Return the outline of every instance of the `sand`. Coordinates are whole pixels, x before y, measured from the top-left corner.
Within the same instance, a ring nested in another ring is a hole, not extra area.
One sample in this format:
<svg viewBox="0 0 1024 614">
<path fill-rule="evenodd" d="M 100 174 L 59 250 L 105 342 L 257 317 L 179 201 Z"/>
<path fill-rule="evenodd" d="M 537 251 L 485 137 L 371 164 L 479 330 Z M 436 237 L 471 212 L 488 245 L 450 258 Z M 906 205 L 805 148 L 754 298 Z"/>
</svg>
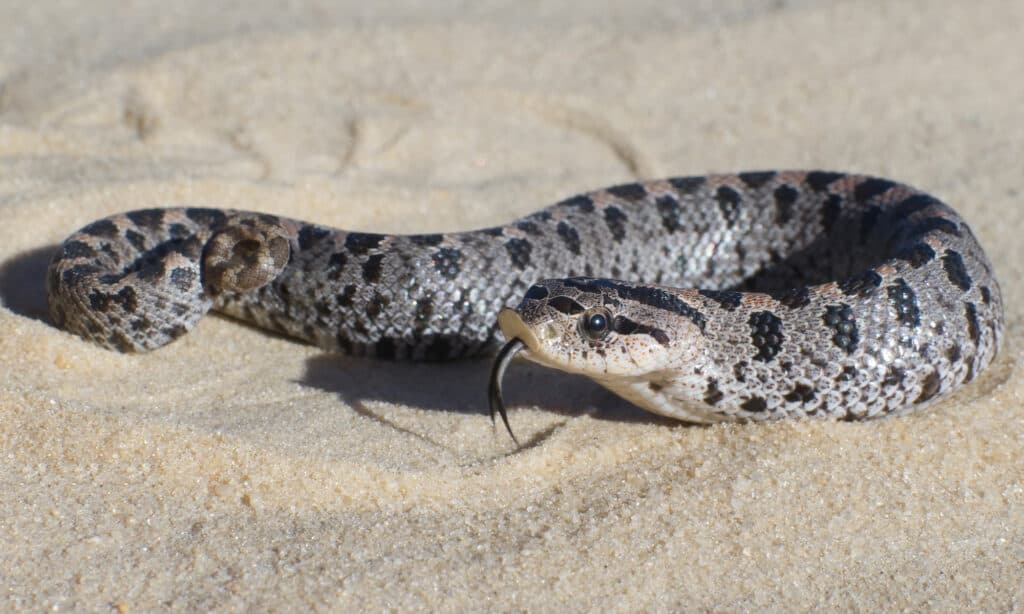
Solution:
<svg viewBox="0 0 1024 614">
<path fill-rule="evenodd" d="M 1024 138 L 1024 4 L 1017 2 L 634 2 L 605 6 L 584 2 L 391 3 L 290 3 L 134 2 L 4 3 L 0 8 L 0 562 L 0 610 L 294 609 L 499 610 L 1021 610 L 1024 606 L 1024 381 L 1021 373 Z M 997 364 L 969 388 L 924 414 L 861 424 L 816 422 L 690 427 L 651 417 L 586 381 L 517 362 L 506 381 L 513 423 L 526 447 L 517 450 L 486 416 L 486 360 L 440 365 L 399 365 L 337 357 L 220 317 L 209 317 L 180 342 L 145 356 L 111 354 L 52 327 L 46 315 L 43 275 L 51 250 L 70 232 L 98 217 L 133 208 L 187 204 L 249 208 L 365 231 L 418 232 L 463 229 L 501 223 L 574 193 L 635 178 L 786 167 L 840 169 L 886 175 L 931 190 L 961 210 L 993 259 L 1007 303 L 1007 340 Z"/>
</svg>

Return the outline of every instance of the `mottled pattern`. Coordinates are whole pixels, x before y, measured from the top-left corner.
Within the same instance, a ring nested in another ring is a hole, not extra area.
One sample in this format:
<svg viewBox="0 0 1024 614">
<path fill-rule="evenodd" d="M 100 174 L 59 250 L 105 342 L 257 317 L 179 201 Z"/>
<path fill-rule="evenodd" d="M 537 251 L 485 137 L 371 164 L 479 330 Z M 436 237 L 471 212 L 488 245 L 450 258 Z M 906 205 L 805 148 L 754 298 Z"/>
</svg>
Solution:
<svg viewBox="0 0 1024 614">
<path fill-rule="evenodd" d="M 187 332 L 209 308 L 334 351 L 396 359 L 446 359 L 494 351 L 500 339 L 496 323 L 499 309 L 523 299 L 515 315 L 527 330 L 555 317 L 568 324 L 547 354 L 531 343 L 528 355 L 546 364 L 587 374 L 652 411 L 696 421 L 812 415 L 860 418 L 891 412 L 940 397 L 977 375 L 995 356 L 1002 332 L 1001 294 L 988 261 L 968 228 L 954 211 L 931 196 L 888 180 L 823 172 L 756 172 L 625 184 L 574 197 L 504 226 L 462 233 L 401 236 L 348 232 L 264 214 L 214 209 L 153 209 L 120 214 L 92 223 L 68 238 L 54 257 L 48 276 L 51 314 L 57 325 L 109 348 L 136 352 L 160 347 Z M 606 336 L 581 333 L 576 323 L 605 308 Z"/>
<path fill-rule="evenodd" d="M 598 260 L 616 248 L 634 256 L 614 264 L 625 275 L 638 263 L 640 273 L 625 282 L 593 276 L 541 280 L 527 291 L 518 306 L 498 315 L 504 334 L 524 342 L 525 356 L 542 364 L 587 376 L 650 411 L 688 421 L 757 420 L 802 416 L 862 419 L 923 407 L 976 377 L 993 359 L 1001 343 L 1003 315 L 999 288 L 984 252 L 958 213 L 933 197 L 885 179 L 820 172 L 765 172 L 653 182 L 629 191 L 633 202 L 647 208 L 639 212 L 606 195 L 623 196 L 620 189 L 589 195 L 598 209 L 616 206 L 631 220 L 641 218 L 648 229 L 641 239 L 589 250 Z M 603 330 L 588 324 L 594 314 L 615 324 Z"/>
</svg>

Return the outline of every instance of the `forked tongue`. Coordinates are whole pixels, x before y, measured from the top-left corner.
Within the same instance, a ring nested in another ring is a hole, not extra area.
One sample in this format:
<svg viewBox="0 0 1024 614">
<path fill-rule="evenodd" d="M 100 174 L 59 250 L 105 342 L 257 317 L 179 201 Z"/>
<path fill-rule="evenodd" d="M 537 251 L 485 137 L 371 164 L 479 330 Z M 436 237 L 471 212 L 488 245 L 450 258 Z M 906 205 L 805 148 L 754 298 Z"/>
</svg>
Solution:
<svg viewBox="0 0 1024 614">
<path fill-rule="evenodd" d="M 525 343 L 517 338 L 512 338 L 500 350 L 493 365 L 490 375 L 488 390 L 491 419 L 494 423 L 496 413 L 500 414 L 503 422 L 509 434 L 515 443 L 520 445 L 510 426 L 502 395 L 502 380 L 506 369 L 514 356 L 525 347 Z"/>
</svg>

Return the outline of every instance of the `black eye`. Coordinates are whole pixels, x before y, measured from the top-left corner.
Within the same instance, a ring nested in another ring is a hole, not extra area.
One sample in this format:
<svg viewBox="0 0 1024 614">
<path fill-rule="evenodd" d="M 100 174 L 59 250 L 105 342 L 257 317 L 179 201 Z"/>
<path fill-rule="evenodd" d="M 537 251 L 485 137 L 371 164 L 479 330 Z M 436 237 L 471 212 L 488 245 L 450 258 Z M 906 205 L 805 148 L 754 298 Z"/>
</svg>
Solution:
<svg viewBox="0 0 1024 614">
<path fill-rule="evenodd" d="M 609 333 L 611 315 L 604 307 L 590 310 L 584 314 L 581 320 L 581 327 L 584 335 L 593 340 L 599 340 L 604 338 Z"/>
</svg>

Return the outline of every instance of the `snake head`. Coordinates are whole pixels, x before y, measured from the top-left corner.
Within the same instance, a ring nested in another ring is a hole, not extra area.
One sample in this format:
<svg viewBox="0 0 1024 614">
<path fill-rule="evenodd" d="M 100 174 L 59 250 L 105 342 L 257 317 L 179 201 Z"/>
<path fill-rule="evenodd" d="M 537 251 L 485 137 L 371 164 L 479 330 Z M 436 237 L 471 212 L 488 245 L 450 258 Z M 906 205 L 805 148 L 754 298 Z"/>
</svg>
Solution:
<svg viewBox="0 0 1024 614">
<path fill-rule="evenodd" d="M 694 379 L 693 386 L 703 387 L 701 374 L 710 361 L 704 338 L 705 316 L 686 298 L 689 291 L 637 285 L 605 279 L 571 278 L 544 280 L 531 287 L 517 307 L 503 309 L 498 316 L 499 326 L 509 342 L 492 374 L 492 410 L 505 415 L 500 393 L 501 376 L 513 353 L 523 350 L 525 357 L 543 365 L 569 372 L 583 374 L 647 410 L 668 416 L 678 413 L 667 409 L 666 386 L 674 389 L 688 378 Z"/>
<path fill-rule="evenodd" d="M 703 316 L 678 295 L 679 291 L 651 286 L 641 286 L 608 280 L 585 278 L 543 280 L 531 287 L 517 307 L 503 309 L 498 316 L 499 325 L 506 339 L 519 338 L 525 345 L 526 357 L 538 363 L 565 371 L 587 375 L 599 381 L 618 378 L 651 378 L 663 371 L 678 369 L 680 362 L 692 362 L 702 357 Z"/>
</svg>

